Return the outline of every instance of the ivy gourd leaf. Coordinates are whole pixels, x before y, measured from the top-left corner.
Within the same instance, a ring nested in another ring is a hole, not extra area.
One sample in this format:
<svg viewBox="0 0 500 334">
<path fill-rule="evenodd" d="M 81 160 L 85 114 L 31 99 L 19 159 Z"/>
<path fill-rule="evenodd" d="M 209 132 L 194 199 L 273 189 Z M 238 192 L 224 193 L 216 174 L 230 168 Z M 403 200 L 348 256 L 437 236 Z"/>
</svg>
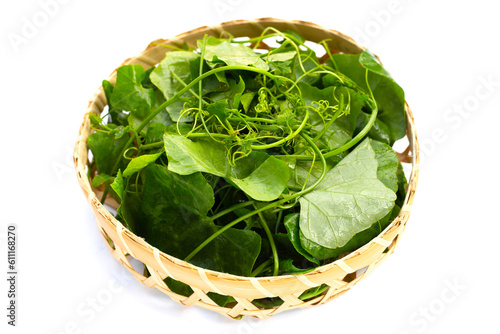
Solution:
<svg viewBox="0 0 500 334">
<path fill-rule="evenodd" d="M 214 203 L 213 190 L 201 173 L 194 173 L 190 175 L 180 175 L 169 171 L 166 167 L 152 163 L 145 170 L 145 180 L 141 205 L 141 209 L 144 219 L 136 227 L 138 235 L 142 236 L 151 244 L 166 253 L 181 259 L 185 258 L 191 251 L 219 229 L 206 215 Z M 246 276 L 250 275 L 251 270 L 260 251 L 261 237 L 254 231 L 230 228 L 212 241 L 192 258 L 189 262 L 204 268 Z"/>
<path fill-rule="evenodd" d="M 136 227 L 140 225 L 144 220 L 143 214 L 141 208 L 142 194 L 138 192 L 134 191 L 129 191 L 125 190 L 130 187 L 130 183 L 129 183 L 124 190 L 122 196 L 120 205 L 117 211 L 118 217 L 132 232 L 136 233 Z"/>
<path fill-rule="evenodd" d="M 353 138 L 354 128 L 349 119 L 354 115 L 341 115 L 328 129 L 321 139 L 321 142 L 317 142 L 318 147 L 322 148 L 324 147 L 329 150 L 333 150 L 343 145 Z M 334 88 L 332 86 L 322 89 L 312 86 L 306 83 L 300 82 L 298 85 L 302 92 L 302 96 L 306 105 L 317 109 L 319 101 L 327 101 L 329 106 L 333 106 L 338 103 L 334 100 Z M 319 113 L 312 109 L 309 112 L 309 117 L 311 124 L 313 124 L 317 132 L 322 130 L 324 126 L 324 120 Z M 329 111 L 329 116 L 332 116 L 333 112 Z"/>
<path fill-rule="evenodd" d="M 365 140 L 332 169 L 328 172 L 320 185 L 299 199 L 301 208 L 300 215 L 300 229 L 306 238 L 324 247 L 332 249 L 342 247 L 356 234 L 367 229 L 390 212 L 394 206 L 396 194 L 377 179 L 377 161 L 375 157 L 375 153 L 368 140 Z"/>
<path fill-rule="evenodd" d="M 367 69 L 368 69 L 373 72 L 391 79 L 393 78 L 390 75 L 382 66 L 378 61 L 374 55 L 367 49 L 366 49 L 360 54 L 359 59 L 359 61 L 362 66 Z"/>
<path fill-rule="evenodd" d="M 242 94 L 245 90 L 245 84 L 244 80 L 240 76 L 239 80 L 236 84 L 236 81 L 232 79 L 229 80 L 229 90 L 220 92 L 213 93 L 210 97 L 211 97 L 212 101 L 216 102 L 220 102 L 221 100 L 226 99 L 230 101 L 230 105 L 234 108 L 237 109 L 239 105 Z"/>
<path fill-rule="evenodd" d="M 154 91 L 153 89 L 143 87 L 142 82 L 145 79 L 146 73 L 142 65 L 126 65 L 122 66 L 118 69 L 116 83 L 110 98 L 113 107 L 129 111 L 135 114 L 139 117 L 143 117 L 150 112 L 155 100 Z"/>
<path fill-rule="evenodd" d="M 288 185 L 292 187 L 298 187 L 302 188 L 304 185 L 308 187 L 315 183 L 322 173 L 323 169 L 323 164 L 320 162 L 316 162 L 312 166 L 312 162 L 304 161 L 298 161 L 293 168 L 291 176 Z M 331 161 L 333 159 L 328 159 L 326 168 L 328 172 L 330 170 L 335 166 Z"/>
<path fill-rule="evenodd" d="M 163 135 L 166 131 L 167 130 L 167 126 L 159 123 L 155 123 L 150 126 L 147 131 L 144 137 L 145 141 L 144 144 L 149 144 L 161 141 L 163 140 Z"/>
<path fill-rule="evenodd" d="M 319 261 L 318 261 L 313 257 L 304 249 L 300 243 L 299 214 L 300 213 L 293 213 L 295 214 L 290 214 L 285 217 L 284 222 L 287 232 L 289 238 L 293 246 L 298 253 L 305 257 L 309 261 L 319 265 Z"/>
<path fill-rule="evenodd" d="M 318 260 L 324 260 L 334 258 L 343 254 L 351 252 L 366 244 L 382 232 L 388 225 L 393 212 L 391 212 L 367 229 L 354 235 L 343 247 L 333 249 L 324 247 L 314 242 L 307 239 L 301 231 L 299 237 L 301 247 L 308 253 Z"/>
<path fill-rule="evenodd" d="M 111 175 L 113 167 L 120 154 L 122 149 L 130 137 L 127 133 L 119 138 L 115 138 L 114 134 L 109 134 L 102 132 L 97 132 L 92 134 L 88 138 L 87 143 L 93 155 L 99 174 L 106 174 Z M 125 163 L 122 158 L 119 168 L 123 168 Z"/>
<path fill-rule="evenodd" d="M 124 181 L 123 176 L 121 170 L 119 170 L 116 177 L 111 185 L 112 190 L 113 189 L 120 199 L 121 200 L 123 196 L 124 188 Z"/>
<path fill-rule="evenodd" d="M 241 103 L 245 112 L 248 112 L 250 105 L 253 100 L 253 99 L 256 94 L 256 92 L 249 92 L 241 95 L 240 100 Z"/>
<path fill-rule="evenodd" d="M 293 263 L 293 259 L 288 259 L 286 260 L 281 260 L 279 264 L 279 268 L 283 275 L 296 274 L 304 274 L 311 271 L 315 269 L 314 267 L 305 269 L 301 269 L 296 267 Z"/>
<path fill-rule="evenodd" d="M 150 76 L 151 81 L 163 94 L 167 100 L 171 98 L 188 84 L 192 81 L 191 72 L 191 63 L 198 61 L 199 57 L 196 53 L 188 51 L 171 51 L 166 53 L 165 57 L 152 72 Z M 183 108 L 184 103 L 182 101 L 178 101 L 166 107 L 171 119 L 175 122 L 183 122 L 190 121 L 191 117 L 186 117 L 180 118 L 180 113 Z M 190 92 L 186 92 L 183 96 L 191 96 Z"/>
<path fill-rule="evenodd" d="M 123 177 L 128 177 L 137 172 L 148 166 L 150 164 L 156 161 L 162 153 L 163 152 L 159 152 L 155 154 L 146 154 L 133 158 L 129 163 L 123 173 Z"/>
<path fill-rule="evenodd" d="M 405 136 L 406 132 L 406 123 L 404 93 L 402 89 L 388 74 L 381 66 L 373 55 L 367 51 L 358 55 L 346 54 L 336 54 L 332 56 L 339 71 L 345 74 L 364 90 L 368 93 L 368 88 L 366 82 L 366 72 L 368 69 L 368 81 L 372 90 L 379 109 L 379 113 L 377 117 L 389 127 L 391 144 Z"/>
<path fill-rule="evenodd" d="M 270 62 L 282 62 L 292 60 L 296 55 L 296 51 L 285 51 L 287 52 L 271 53 L 266 56 L 266 59 Z"/>
<path fill-rule="evenodd" d="M 191 296 L 194 292 L 190 286 L 184 283 L 177 280 L 172 279 L 171 277 L 167 277 L 164 281 L 167 285 L 169 289 L 176 293 L 187 297 Z M 229 302 L 234 300 L 234 298 L 229 296 L 219 294 L 211 292 L 208 292 L 207 295 L 218 305 L 223 307 Z"/>
<path fill-rule="evenodd" d="M 334 100 L 334 87 L 332 86 L 322 89 L 315 87 L 300 81 L 298 85 L 301 91 L 306 106 L 318 107 L 318 102 L 323 101 L 328 101 L 328 106 L 333 106 L 338 103 Z M 333 126 L 329 132 L 335 133 L 340 132 L 332 138 L 337 138 L 335 143 L 339 146 L 343 145 L 344 143 L 352 138 L 353 128 L 345 116 L 341 116 L 331 125 Z M 323 119 L 315 110 L 310 110 L 309 118 L 311 123 L 316 126 L 323 126 Z M 330 115 L 334 113 L 329 110 Z M 329 149 L 337 148 L 335 146 Z"/>
<path fill-rule="evenodd" d="M 377 118 L 374 123 L 367 135 L 368 137 L 376 140 L 382 142 L 389 144 L 391 143 L 391 137 L 389 129 L 387 125 L 383 122 Z M 369 120 L 370 117 L 371 116 L 361 111 L 358 116 L 357 122 L 357 126 L 354 135 L 357 135 L 365 127 Z"/>
<path fill-rule="evenodd" d="M 355 83 L 349 82 L 347 77 L 341 73 L 337 73 L 337 75 L 329 74 L 324 75 L 322 79 L 323 86 L 327 88 L 331 86 L 336 88 L 336 95 L 339 97 L 340 94 L 344 95 L 344 103 L 349 105 L 349 109 L 347 115 L 344 116 L 349 119 L 350 127 L 355 129 L 358 121 L 358 116 L 361 112 L 363 107 L 369 99 L 368 94 L 363 94 L 353 89 L 352 90 L 352 85 L 355 85 Z"/>
<path fill-rule="evenodd" d="M 148 131 L 149 127 L 156 124 L 161 124 L 167 126 L 173 123 L 172 122 L 168 112 L 166 109 L 163 109 L 149 122 L 143 127 L 141 134 Z M 128 117 L 128 121 L 131 126 L 135 129 L 139 128 L 142 124 L 144 120 L 149 114 L 149 113 L 141 117 L 135 114 L 130 113 Z M 153 110 L 157 109 L 162 104 L 166 101 L 164 96 L 162 92 L 155 88 L 155 100 L 152 109 Z"/>
<path fill-rule="evenodd" d="M 209 63 L 215 64 L 219 60 L 230 66 L 236 65 L 243 66 L 252 66 L 266 71 L 270 70 L 268 64 L 256 53 L 249 47 L 242 44 L 233 45 L 227 40 L 222 40 L 211 36 L 206 39 L 204 59 Z M 199 50 L 203 49 L 203 41 L 201 39 L 198 43 Z"/>
<path fill-rule="evenodd" d="M 401 207 L 403 206 L 406 195 L 406 190 L 408 183 L 402 166 L 400 162 L 397 170 L 398 186 L 398 190 L 397 192 L 398 198 L 396 201 L 396 205 L 400 206 Z"/>
<path fill-rule="evenodd" d="M 289 168 L 286 162 L 262 152 L 251 152 L 249 156 L 236 160 L 232 167 L 227 158 L 228 151 L 223 144 L 212 141 L 200 140 L 196 142 L 182 136 L 166 133 L 164 137 L 165 150 L 169 161 L 168 167 L 170 171 L 183 175 L 188 175 L 197 172 L 203 172 L 227 178 L 248 195 L 254 199 L 261 201 L 270 201 L 275 199 L 284 191 L 289 179 Z"/>
<path fill-rule="evenodd" d="M 223 123 L 227 118 L 228 114 L 227 107 L 227 103 L 228 103 L 227 99 L 223 99 L 208 106 L 207 109 L 208 113 L 217 116 Z"/>
<path fill-rule="evenodd" d="M 233 108 L 238 109 L 240 103 L 241 97 L 245 90 L 245 83 L 241 76 L 238 78 L 240 79 L 238 83 L 234 89 L 235 94 L 233 100 Z"/>
<path fill-rule="evenodd" d="M 386 228 L 390 221 L 392 221 L 394 213 L 397 211 L 395 206 L 391 213 L 386 216 L 375 223 L 368 229 L 356 234 L 345 246 L 339 248 L 333 249 L 323 247 L 309 240 L 301 232 L 299 237 L 300 243 L 304 250 L 318 260 L 323 260 L 335 257 L 354 250 L 365 244 L 378 235 L 382 230 Z M 378 163 L 377 172 L 377 177 L 385 186 L 394 191 L 398 189 L 400 180 L 398 180 L 400 165 L 396 153 L 386 144 L 373 140 L 369 140 L 370 144 L 374 151 Z M 398 197 L 399 200 L 399 192 Z"/>
<path fill-rule="evenodd" d="M 99 174 L 92 178 L 92 186 L 93 188 L 97 188 L 103 184 L 111 183 L 114 179 L 114 177 L 106 174 Z"/>
<path fill-rule="evenodd" d="M 398 190 L 398 167 L 400 164 L 397 155 L 392 148 L 388 145 L 384 143 L 379 142 L 375 140 L 368 139 L 372 148 L 374 151 L 376 159 L 378 163 L 377 172 L 377 177 L 386 187 L 390 189 L 396 193 Z"/>
<path fill-rule="evenodd" d="M 108 106 L 108 111 L 110 118 L 110 123 L 113 123 L 119 125 L 124 125 L 127 123 L 127 119 L 128 115 L 118 108 L 114 107 L 111 101 L 111 97 L 114 89 L 114 86 L 107 80 L 103 80 L 102 82 L 102 86 L 104 91 Z"/>
<path fill-rule="evenodd" d="M 304 68 L 307 73 L 315 68 L 316 68 L 318 64 L 316 55 L 314 51 L 310 50 L 306 51 L 301 51 L 294 59 L 294 63 L 292 66 L 292 80 L 299 80 L 304 83 L 312 84 L 317 81 L 321 77 L 317 74 L 310 73 L 305 75 Z M 299 57 L 302 62 L 302 67 L 300 63 Z"/>
</svg>

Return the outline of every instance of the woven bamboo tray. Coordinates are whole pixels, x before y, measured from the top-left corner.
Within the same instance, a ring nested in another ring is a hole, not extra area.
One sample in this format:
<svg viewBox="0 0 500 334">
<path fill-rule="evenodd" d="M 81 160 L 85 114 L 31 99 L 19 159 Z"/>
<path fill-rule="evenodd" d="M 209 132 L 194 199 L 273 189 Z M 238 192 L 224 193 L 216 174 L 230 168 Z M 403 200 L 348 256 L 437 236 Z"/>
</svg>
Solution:
<svg viewBox="0 0 500 334">
<path fill-rule="evenodd" d="M 302 308 L 310 305 L 323 304 L 342 294 L 364 278 L 393 252 L 401 237 L 412 207 L 419 171 L 419 149 L 412 112 L 406 103 L 408 149 L 398 156 L 403 163 L 411 163 L 412 169 L 408 184 L 407 195 L 399 216 L 377 237 L 361 248 L 336 261 L 318 268 L 306 274 L 256 278 L 244 277 L 203 269 L 161 252 L 125 228 L 100 202 L 87 177 L 88 157 L 87 138 L 91 132 L 89 113 L 101 113 L 106 105 L 106 98 L 101 86 L 90 101 L 80 129 L 74 152 L 74 161 L 79 183 L 96 217 L 98 229 L 102 234 L 111 253 L 138 281 L 147 286 L 156 288 L 183 305 L 197 305 L 232 318 L 239 318 L 247 315 L 261 318 L 265 318 L 289 309 Z M 170 49 L 157 44 L 170 45 L 181 47 L 185 43 L 194 47 L 197 39 L 202 39 L 205 34 L 219 36 L 230 34 L 235 37 L 255 37 L 260 35 L 266 27 L 273 27 L 282 31 L 288 29 L 295 31 L 308 40 L 315 42 L 326 40 L 332 52 L 358 53 L 365 49 L 349 37 L 337 31 L 326 29 L 312 23 L 300 21 L 288 21 L 271 18 L 264 18 L 255 20 L 241 20 L 226 22 L 220 25 L 200 28 L 186 32 L 171 39 L 154 41 L 139 55 L 125 60 L 123 64 L 139 64 L 147 69 L 159 63 Z M 168 276 L 190 285 L 194 293 L 188 297 L 171 292 L 163 280 Z M 255 299 L 261 299 L 267 297 L 279 297 L 284 301 L 279 307 L 260 308 L 251 303 Z M 298 298 L 304 291 L 323 284 L 330 286 L 320 295 L 304 302 Z M 213 292 L 234 297 L 236 302 L 224 307 L 218 306 L 206 293 Z M 131 256 L 146 265 L 150 276 L 146 276 L 134 269 L 129 260 Z M 110 76 L 108 80 L 114 83 L 116 79 L 116 69 Z"/>
</svg>

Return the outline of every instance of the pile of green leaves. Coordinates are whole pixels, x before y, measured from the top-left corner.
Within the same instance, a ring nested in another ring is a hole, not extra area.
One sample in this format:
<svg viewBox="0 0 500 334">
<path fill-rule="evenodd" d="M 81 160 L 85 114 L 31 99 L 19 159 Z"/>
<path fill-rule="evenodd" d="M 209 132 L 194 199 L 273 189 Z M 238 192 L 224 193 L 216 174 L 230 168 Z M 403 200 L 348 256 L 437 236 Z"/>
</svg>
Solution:
<svg viewBox="0 0 500 334">
<path fill-rule="evenodd" d="M 186 48 L 169 51 L 157 66 L 146 70 L 140 65 L 124 65 L 117 70 L 116 85 L 103 81 L 108 105 L 107 113 L 90 116 L 94 132 L 87 140 L 93 157 L 89 174 L 93 187 L 104 189 L 103 203 L 109 193 L 118 202 L 117 218 L 136 234 L 164 252 L 204 268 L 245 276 L 264 276 L 304 273 L 353 251 L 377 236 L 398 214 L 405 195 L 406 180 L 392 144 L 405 135 L 404 92 L 368 50 L 358 54 L 333 53 L 322 42 L 326 55 L 320 58 L 296 33 L 268 29 L 258 38 L 241 40 L 206 37 L 198 42 L 197 48 Z M 166 282 L 173 291 L 186 295 L 192 293 L 190 287 L 167 277 Z M 305 292 L 301 298 L 306 299 L 323 292 L 324 286 Z M 211 294 L 221 306 L 231 301 L 229 297 Z M 266 49 L 266 41 L 277 41 L 277 47 Z M 280 301 L 264 300 L 267 304 Z"/>
</svg>

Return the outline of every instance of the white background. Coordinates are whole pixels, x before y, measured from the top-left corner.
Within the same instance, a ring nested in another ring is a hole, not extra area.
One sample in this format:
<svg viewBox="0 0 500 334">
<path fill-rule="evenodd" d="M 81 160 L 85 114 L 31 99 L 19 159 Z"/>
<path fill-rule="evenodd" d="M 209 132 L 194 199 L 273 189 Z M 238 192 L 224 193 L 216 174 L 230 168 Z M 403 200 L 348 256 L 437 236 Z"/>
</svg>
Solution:
<svg viewBox="0 0 500 334">
<path fill-rule="evenodd" d="M 2 1 L 0 8 L 1 36 L 0 126 L 2 191 L 0 233 L 0 332 L 17 333 L 165 333 L 171 331 L 182 333 L 269 333 L 301 332 L 410 334 L 419 333 L 499 333 L 498 243 L 500 239 L 498 211 L 498 141 L 500 86 L 498 13 L 491 0 L 457 1 L 404 0 L 340 1 L 201 0 L 169 1 L 150 0 L 136 1 L 59 0 L 45 23 L 42 4 L 50 0 Z M 170 37 L 193 28 L 233 19 L 263 17 L 267 16 L 310 21 L 351 35 L 380 56 L 385 65 L 404 89 L 415 116 L 423 158 L 414 208 L 400 246 L 392 256 L 363 281 L 341 297 L 325 305 L 287 312 L 263 321 L 248 319 L 234 321 L 200 308 L 179 305 L 157 291 L 138 284 L 109 254 L 98 232 L 90 209 L 77 183 L 71 160 L 71 152 L 88 101 L 103 79 L 126 58 L 140 53 L 151 40 Z M 18 225 L 18 327 L 6 326 L 6 228 L 13 223 Z M 25 27 L 32 22 L 41 26 L 31 31 Z M 91 308 L 92 299 L 97 299 L 97 311 Z M 12 43 L 13 35 L 20 44 Z"/>
</svg>

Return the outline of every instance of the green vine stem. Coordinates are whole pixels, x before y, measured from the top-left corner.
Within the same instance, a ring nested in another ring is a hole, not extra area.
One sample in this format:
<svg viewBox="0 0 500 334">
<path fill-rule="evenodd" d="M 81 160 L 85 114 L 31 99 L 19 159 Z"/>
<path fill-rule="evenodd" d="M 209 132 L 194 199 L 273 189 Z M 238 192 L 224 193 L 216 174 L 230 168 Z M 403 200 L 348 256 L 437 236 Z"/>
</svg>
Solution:
<svg viewBox="0 0 500 334">
<path fill-rule="evenodd" d="M 329 158 L 345 151 L 351 148 L 364 138 L 368 133 L 372 127 L 377 117 L 378 111 L 378 107 L 375 101 L 372 90 L 368 84 L 368 87 L 372 98 L 371 103 L 372 112 L 370 117 L 367 123 L 360 133 L 342 146 L 329 152 L 324 154 L 324 158 Z M 284 158 L 293 159 L 297 161 L 312 161 L 313 157 L 309 155 L 280 155 L 276 157 Z M 366 78 L 367 84 L 368 82 L 368 69 L 366 72 Z"/>
<path fill-rule="evenodd" d="M 257 214 L 260 220 L 261 225 L 263 228 L 269 241 L 273 256 L 273 276 L 277 276 L 279 271 L 279 257 L 274 240 L 273 236 L 265 219 L 262 214 L 262 212 L 258 212 Z M 258 209 L 254 202 L 253 206 L 255 210 L 256 209 Z"/>
<path fill-rule="evenodd" d="M 149 114 L 125 144 L 119 156 L 112 169 L 111 174 L 115 173 L 125 150 L 129 148 L 138 135 L 150 121 L 160 113 L 164 109 L 176 101 L 185 93 L 195 85 L 199 83 L 202 80 L 214 74 L 221 72 L 235 70 L 240 70 L 258 73 L 268 77 L 276 82 L 279 79 L 285 79 L 295 85 L 293 81 L 285 77 L 277 76 L 270 73 L 264 70 L 249 66 L 234 65 L 230 66 L 226 66 L 213 69 L 204 73 L 193 80 L 171 98 L 163 103 Z"/>
<path fill-rule="evenodd" d="M 249 201 L 248 201 L 234 205 L 222 211 L 221 211 L 214 215 L 210 217 L 209 218 L 213 221 L 227 214 L 239 209 L 255 204 L 255 201 L 251 200 Z"/>
</svg>

